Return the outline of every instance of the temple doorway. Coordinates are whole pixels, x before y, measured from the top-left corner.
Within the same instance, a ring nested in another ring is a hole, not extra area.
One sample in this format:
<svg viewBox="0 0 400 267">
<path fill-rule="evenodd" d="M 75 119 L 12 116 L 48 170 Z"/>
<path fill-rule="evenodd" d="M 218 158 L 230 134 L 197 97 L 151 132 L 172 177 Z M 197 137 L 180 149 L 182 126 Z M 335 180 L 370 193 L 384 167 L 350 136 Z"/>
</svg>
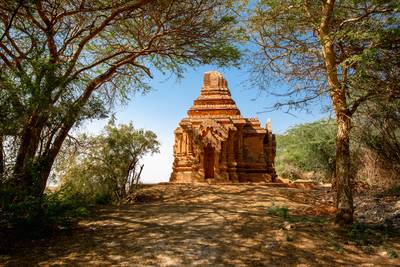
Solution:
<svg viewBox="0 0 400 267">
<path fill-rule="evenodd" d="M 209 143 L 204 149 L 204 167 L 205 179 L 209 179 L 214 178 L 214 157 L 215 157 L 214 153 L 215 153 L 213 148 Z"/>
</svg>

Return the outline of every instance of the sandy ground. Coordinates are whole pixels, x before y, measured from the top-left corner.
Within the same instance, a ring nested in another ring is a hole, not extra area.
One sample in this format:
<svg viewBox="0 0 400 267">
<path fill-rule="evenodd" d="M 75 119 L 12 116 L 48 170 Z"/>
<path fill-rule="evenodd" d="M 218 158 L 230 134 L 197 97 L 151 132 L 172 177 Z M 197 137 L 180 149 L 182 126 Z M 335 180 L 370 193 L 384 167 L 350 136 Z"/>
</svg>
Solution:
<svg viewBox="0 0 400 267">
<path fill-rule="evenodd" d="M 257 185 L 164 185 L 147 186 L 130 200 L 138 202 L 117 206 L 107 206 L 94 210 L 91 217 L 79 223 L 78 228 L 66 233 L 61 233 L 50 239 L 33 241 L 22 245 L 7 255 L 0 256 L 0 265 L 14 266 L 187 266 L 400 266 L 400 259 L 394 256 L 400 254 L 400 236 L 392 229 L 375 227 L 343 229 L 332 224 L 333 213 L 332 202 L 325 189 L 303 189 L 272 187 Z M 284 211 L 286 207 L 288 212 L 287 217 Z"/>
</svg>

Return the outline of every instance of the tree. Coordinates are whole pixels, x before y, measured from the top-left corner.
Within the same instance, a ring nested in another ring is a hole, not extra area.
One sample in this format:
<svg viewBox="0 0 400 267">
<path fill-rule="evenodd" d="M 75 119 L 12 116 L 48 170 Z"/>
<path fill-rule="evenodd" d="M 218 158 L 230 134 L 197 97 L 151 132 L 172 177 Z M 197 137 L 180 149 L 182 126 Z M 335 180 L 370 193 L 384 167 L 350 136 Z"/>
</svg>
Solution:
<svg viewBox="0 0 400 267">
<path fill-rule="evenodd" d="M 292 85 L 294 89 L 283 94 L 291 98 L 286 104 L 299 107 L 324 96 L 329 96 L 336 116 L 337 131 L 336 136 L 336 204 L 337 208 L 336 221 L 341 224 L 352 222 L 354 209 L 352 196 L 350 162 L 350 133 L 352 126 L 352 117 L 360 105 L 370 100 L 398 94 L 398 86 L 392 87 L 393 83 L 379 83 L 382 87 L 370 83 L 367 90 L 361 90 L 356 86 L 361 77 L 369 76 L 370 81 L 381 82 L 391 78 L 384 75 L 376 69 L 376 65 L 385 65 L 398 59 L 399 51 L 399 1 L 365 0 L 361 1 L 345 0 L 328 0 L 318 1 L 296 0 L 287 1 L 266 0 L 257 2 L 250 20 L 251 37 L 258 49 L 252 57 L 253 70 L 260 84 L 269 80 L 272 73 Z M 277 107 L 285 105 L 281 103 Z"/>
<path fill-rule="evenodd" d="M 202 1 L 150 0 L 118 0 L 114 1 L 56 0 L 0 0 L 0 7 L 0 107 L 0 139 L 1 149 L 0 166 L 4 166 L 5 162 L 9 162 L 12 166 L 6 174 L 2 167 L 2 181 L 7 177 L 7 181 L 16 192 L 14 200 L 18 201 L 28 195 L 39 196 L 43 193 L 54 161 L 71 129 L 85 120 L 106 116 L 116 100 L 127 99 L 130 92 L 149 89 L 146 83 L 146 78 L 152 77 L 151 69 L 157 69 L 164 73 L 174 73 L 180 77 L 184 65 L 194 65 L 202 63 L 231 64 L 239 59 L 239 52 L 231 43 L 235 39 L 234 28 L 234 18 L 221 0 Z M 15 154 L 4 148 L 6 143 L 13 143 Z"/>
<path fill-rule="evenodd" d="M 72 186 L 74 191 L 80 192 L 90 196 L 95 196 L 96 194 L 111 195 L 118 200 L 122 199 L 130 193 L 139 182 L 144 165 L 139 162 L 146 154 L 158 153 L 160 144 L 155 133 L 141 129 L 135 129 L 131 123 L 115 126 L 113 120 L 110 121 L 102 133 L 96 136 L 81 135 L 73 142 L 66 142 L 62 152 L 56 164 L 55 173 L 62 185 Z"/>
</svg>

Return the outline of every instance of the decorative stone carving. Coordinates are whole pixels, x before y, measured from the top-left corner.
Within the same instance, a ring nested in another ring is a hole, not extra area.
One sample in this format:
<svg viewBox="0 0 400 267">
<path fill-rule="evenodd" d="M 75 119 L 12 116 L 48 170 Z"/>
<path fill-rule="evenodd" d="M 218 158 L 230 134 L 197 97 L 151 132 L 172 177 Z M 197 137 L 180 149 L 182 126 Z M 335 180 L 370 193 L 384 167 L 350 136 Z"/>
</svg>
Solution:
<svg viewBox="0 0 400 267">
<path fill-rule="evenodd" d="M 205 72 L 203 86 L 199 97 L 194 101 L 194 105 L 188 110 L 188 117 L 182 119 L 175 131 L 175 138 L 173 171 L 170 178 L 170 182 L 188 183 L 197 182 L 222 183 L 237 182 L 273 182 L 276 176 L 274 167 L 275 151 L 275 137 L 272 133 L 270 120 L 267 124 L 266 128 L 262 128 L 258 119 L 252 118 L 248 119 L 241 116 L 240 112 L 231 96 L 226 80 L 218 71 Z"/>
</svg>

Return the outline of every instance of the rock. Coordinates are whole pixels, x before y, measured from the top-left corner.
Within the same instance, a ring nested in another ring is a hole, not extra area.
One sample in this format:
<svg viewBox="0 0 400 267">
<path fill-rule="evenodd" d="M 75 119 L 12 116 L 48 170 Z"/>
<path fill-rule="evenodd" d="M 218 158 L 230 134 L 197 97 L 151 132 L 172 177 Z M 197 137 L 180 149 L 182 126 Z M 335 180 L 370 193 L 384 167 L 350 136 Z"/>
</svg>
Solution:
<svg viewBox="0 0 400 267">
<path fill-rule="evenodd" d="M 288 230 L 290 230 L 294 228 L 293 225 L 286 221 L 285 221 L 283 225 L 283 229 Z"/>
</svg>

